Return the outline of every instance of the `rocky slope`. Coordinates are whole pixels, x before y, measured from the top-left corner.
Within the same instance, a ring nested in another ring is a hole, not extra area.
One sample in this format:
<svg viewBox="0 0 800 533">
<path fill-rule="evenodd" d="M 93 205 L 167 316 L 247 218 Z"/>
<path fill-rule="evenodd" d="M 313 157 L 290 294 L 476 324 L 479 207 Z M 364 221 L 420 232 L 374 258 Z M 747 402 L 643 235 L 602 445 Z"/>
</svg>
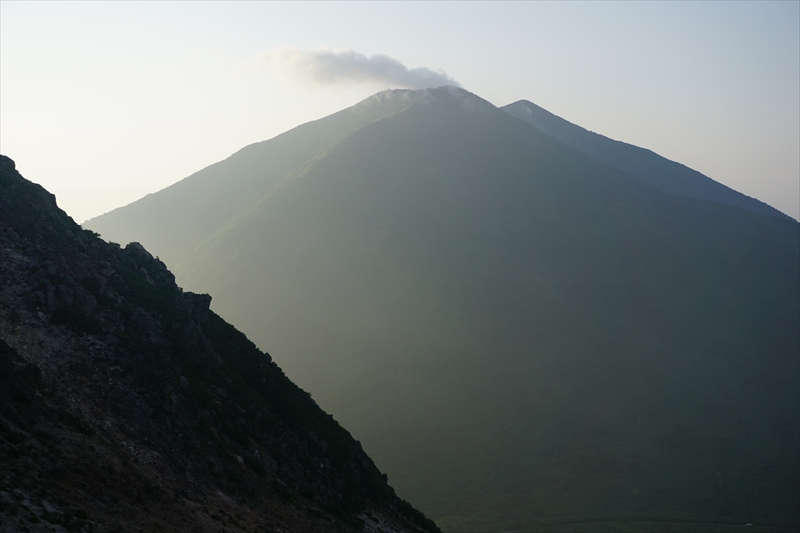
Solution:
<svg viewBox="0 0 800 533">
<path fill-rule="evenodd" d="M 21 178 L 10 159 L 0 155 L 0 416 L 0 531 L 438 531 L 435 525 L 397 496 L 359 444 L 242 334 L 209 310 L 210 296 L 181 291 L 165 264 L 134 242 L 122 249 L 82 229 L 56 206 L 55 198 L 44 189 Z"/>
</svg>

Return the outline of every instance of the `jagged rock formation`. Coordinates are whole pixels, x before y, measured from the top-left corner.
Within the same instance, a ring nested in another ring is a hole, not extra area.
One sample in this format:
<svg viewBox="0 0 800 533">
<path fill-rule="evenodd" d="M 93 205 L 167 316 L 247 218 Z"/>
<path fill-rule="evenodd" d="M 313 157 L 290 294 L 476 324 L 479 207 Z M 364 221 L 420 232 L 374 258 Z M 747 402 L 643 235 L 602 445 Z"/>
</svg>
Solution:
<svg viewBox="0 0 800 533">
<path fill-rule="evenodd" d="M 399 498 L 358 443 L 242 334 L 209 310 L 210 296 L 181 291 L 165 264 L 134 242 L 122 249 L 81 228 L 56 206 L 55 198 L 44 189 L 21 178 L 10 159 L 0 155 L 0 424 L 0 531 L 423 531 L 438 531 L 434 524 Z"/>
</svg>

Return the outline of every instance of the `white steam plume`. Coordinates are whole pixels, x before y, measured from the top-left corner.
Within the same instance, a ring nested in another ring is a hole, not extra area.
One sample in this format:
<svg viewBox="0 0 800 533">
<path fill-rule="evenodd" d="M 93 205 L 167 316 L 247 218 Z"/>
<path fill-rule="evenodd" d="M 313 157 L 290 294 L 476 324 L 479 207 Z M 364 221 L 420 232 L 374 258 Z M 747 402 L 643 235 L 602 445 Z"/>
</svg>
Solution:
<svg viewBox="0 0 800 533">
<path fill-rule="evenodd" d="M 353 50 L 301 49 L 289 47 L 280 47 L 265 54 L 264 62 L 272 72 L 283 81 L 308 86 L 319 86 L 365 84 L 385 87 L 417 89 L 438 87 L 448 85 L 460 87 L 459 83 L 441 70 L 436 71 L 422 67 L 410 69 L 394 58 L 379 54 L 369 57 Z"/>
</svg>

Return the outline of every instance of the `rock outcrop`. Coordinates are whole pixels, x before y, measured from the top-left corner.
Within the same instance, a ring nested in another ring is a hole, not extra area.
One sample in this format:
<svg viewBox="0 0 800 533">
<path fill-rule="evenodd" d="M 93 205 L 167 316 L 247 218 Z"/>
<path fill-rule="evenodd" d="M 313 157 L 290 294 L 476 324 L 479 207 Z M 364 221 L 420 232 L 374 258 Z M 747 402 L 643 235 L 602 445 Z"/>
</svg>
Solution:
<svg viewBox="0 0 800 533">
<path fill-rule="evenodd" d="M 209 310 L 210 296 L 181 291 L 165 264 L 134 242 L 123 248 L 81 228 L 57 206 L 53 194 L 19 176 L 11 159 L 0 155 L 0 503 L 0 531 L 438 531 L 433 523 L 398 497 L 357 441 L 286 377 L 277 365 L 236 329 Z"/>
</svg>

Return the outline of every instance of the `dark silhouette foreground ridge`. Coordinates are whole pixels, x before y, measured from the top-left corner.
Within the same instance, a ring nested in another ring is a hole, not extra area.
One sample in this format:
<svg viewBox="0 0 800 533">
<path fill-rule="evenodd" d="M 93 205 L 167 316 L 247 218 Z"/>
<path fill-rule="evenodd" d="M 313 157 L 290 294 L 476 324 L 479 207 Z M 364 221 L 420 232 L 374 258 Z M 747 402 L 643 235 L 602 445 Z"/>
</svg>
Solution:
<svg viewBox="0 0 800 533">
<path fill-rule="evenodd" d="M 81 228 L 56 206 L 54 196 L 20 176 L 10 159 L 0 155 L 0 277 L 0 531 L 283 531 L 439 531 L 433 523 L 397 496 L 359 444 L 303 391 L 291 382 L 270 358 L 209 308 L 210 296 L 181 291 L 165 264 L 136 242 L 120 248 Z"/>
</svg>

